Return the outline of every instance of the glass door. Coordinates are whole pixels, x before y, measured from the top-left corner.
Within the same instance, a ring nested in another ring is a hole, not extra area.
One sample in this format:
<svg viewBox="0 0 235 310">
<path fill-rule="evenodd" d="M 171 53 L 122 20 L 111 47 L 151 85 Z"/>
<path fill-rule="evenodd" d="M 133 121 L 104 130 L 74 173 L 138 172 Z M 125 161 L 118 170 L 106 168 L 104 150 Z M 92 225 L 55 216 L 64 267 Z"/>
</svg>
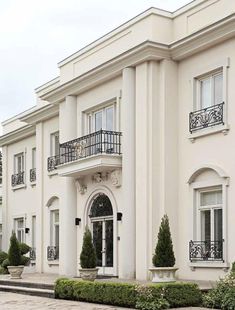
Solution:
<svg viewBox="0 0 235 310">
<path fill-rule="evenodd" d="M 101 219 L 103 220 L 97 219 L 93 219 L 92 224 L 93 240 L 96 252 L 97 260 L 97 267 L 99 267 L 99 274 L 106 275 L 112 275 L 113 273 L 113 220 L 111 219 Z"/>
</svg>

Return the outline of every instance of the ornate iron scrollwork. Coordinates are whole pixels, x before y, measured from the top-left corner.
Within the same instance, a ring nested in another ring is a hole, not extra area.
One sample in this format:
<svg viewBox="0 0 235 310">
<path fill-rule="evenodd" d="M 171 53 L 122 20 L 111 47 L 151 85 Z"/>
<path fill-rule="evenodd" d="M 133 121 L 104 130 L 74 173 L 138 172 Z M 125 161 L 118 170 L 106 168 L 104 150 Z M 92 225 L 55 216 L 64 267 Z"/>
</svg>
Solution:
<svg viewBox="0 0 235 310">
<path fill-rule="evenodd" d="M 189 243 L 189 258 L 191 262 L 196 261 L 223 261 L 223 240 L 215 241 L 192 241 L 192 239 Z"/>
<path fill-rule="evenodd" d="M 19 185 L 24 184 L 24 172 L 20 172 L 16 174 L 13 174 L 11 177 L 11 181 L 12 187 Z"/>
<path fill-rule="evenodd" d="M 32 168 L 31 170 L 30 168 L 30 181 L 31 183 L 36 181 L 36 168 Z"/>
<path fill-rule="evenodd" d="M 47 257 L 48 261 L 52 261 L 60 259 L 59 258 L 59 247 L 57 246 L 48 246 L 47 249 Z"/>
</svg>

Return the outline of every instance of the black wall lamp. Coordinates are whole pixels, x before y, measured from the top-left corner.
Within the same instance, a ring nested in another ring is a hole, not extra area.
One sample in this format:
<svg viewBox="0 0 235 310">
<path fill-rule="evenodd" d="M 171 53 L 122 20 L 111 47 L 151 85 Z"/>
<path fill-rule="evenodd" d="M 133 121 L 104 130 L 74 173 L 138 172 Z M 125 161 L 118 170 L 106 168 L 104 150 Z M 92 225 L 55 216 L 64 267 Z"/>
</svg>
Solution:
<svg viewBox="0 0 235 310">
<path fill-rule="evenodd" d="M 26 234 L 29 233 L 30 229 L 31 228 L 25 228 L 25 232 Z"/>
<path fill-rule="evenodd" d="M 75 218 L 75 225 L 78 226 L 80 225 L 81 219 L 82 218 Z"/>
<path fill-rule="evenodd" d="M 117 212 L 117 221 L 122 221 L 122 215 L 124 215 L 120 212 Z"/>
</svg>

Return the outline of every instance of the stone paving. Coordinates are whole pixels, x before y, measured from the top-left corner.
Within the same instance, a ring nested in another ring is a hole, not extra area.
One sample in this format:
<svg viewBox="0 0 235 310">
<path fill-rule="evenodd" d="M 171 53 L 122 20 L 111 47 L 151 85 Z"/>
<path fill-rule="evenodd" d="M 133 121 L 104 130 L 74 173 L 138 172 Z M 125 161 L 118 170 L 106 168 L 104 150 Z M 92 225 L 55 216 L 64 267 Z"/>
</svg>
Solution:
<svg viewBox="0 0 235 310">
<path fill-rule="evenodd" d="M 5 292 L 0 292 L 0 309 L 3 310 L 42 310 L 46 309 L 53 310 L 71 310 L 75 309 L 80 310 L 114 310 L 116 309 L 118 310 L 127 309 L 118 307 L 101 305 L 86 303 L 78 302 L 74 301 L 58 300 L 49 298 L 32 296 L 18 294 Z"/>
</svg>

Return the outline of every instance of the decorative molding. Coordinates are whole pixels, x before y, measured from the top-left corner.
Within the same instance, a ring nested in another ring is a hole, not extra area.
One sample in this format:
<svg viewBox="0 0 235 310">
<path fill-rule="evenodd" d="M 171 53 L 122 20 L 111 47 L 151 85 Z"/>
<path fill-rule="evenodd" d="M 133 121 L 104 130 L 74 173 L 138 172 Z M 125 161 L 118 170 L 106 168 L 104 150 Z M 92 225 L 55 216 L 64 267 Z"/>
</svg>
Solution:
<svg viewBox="0 0 235 310">
<path fill-rule="evenodd" d="M 84 180 L 83 178 L 79 178 L 75 180 L 75 183 L 76 187 L 80 194 L 82 194 L 82 195 L 86 193 L 87 191 L 87 185 L 84 184 Z"/>
<path fill-rule="evenodd" d="M 95 173 L 92 178 L 95 183 L 99 183 L 103 182 L 107 180 L 107 172 L 97 172 L 99 173 Z"/>
<path fill-rule="evenodd" d="M 44 121 L 51 118 L 56 116 L 59 115 L 59 107 L 51 104 L 47 104 L 47 105 L 41 107 L 34 110 L 20 118 L 21 121 L 31 124 L 36 124 L 37 122 Z"/>
<path fill-rule="evenodd" d="M 36 134 L 36 130 L 35 126 L 30 125 L 26 125 L 4 135 L 0 137 L 0 147 L 14 143 L 25 138 Z"/>
<path fill-rule="evenodd" d="M 110 174 L 110 178 L 112 185 L 116 187 L 120 187 L 122 185 L 121 180 L 121 169 L 117 169 L 113 171 Z"/>
</svg>

